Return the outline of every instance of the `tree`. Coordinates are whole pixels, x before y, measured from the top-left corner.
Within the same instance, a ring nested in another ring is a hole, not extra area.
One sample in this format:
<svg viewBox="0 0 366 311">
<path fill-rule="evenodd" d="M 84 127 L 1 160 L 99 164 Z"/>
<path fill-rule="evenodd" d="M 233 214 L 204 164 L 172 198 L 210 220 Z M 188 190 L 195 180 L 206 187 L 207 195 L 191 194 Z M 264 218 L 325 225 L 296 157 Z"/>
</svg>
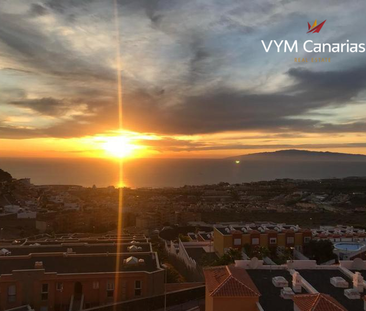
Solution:
<svg viewBox="0 0 366 311">
<path fill-rule="evenodd" d="M 247 255 L 250 257 L 252 257 L 252 250 L 253 250 L 251 245 L 247 243 L 243 245 L 243 247 L 246 254 Z"/>
<path fill-rule="evenodd" d="M 183 234 L 179 234 L 178 238 L 183 242 L 189 242 L 190 240 L 188 236 L 184 236 Z"/>
<path fill-rule="evenodd" d="M 259 259 L 262 259 L 266 257 L 270 256 L 270 251 L 267 247 L 257 246 L 253 246 L 249 244 L 245 244 L 244 246 L 244 250 L 247 255 L 251 258 L 256 257 Z"/>
<path fill-rule="evenodd" d="M 208 253 L 204 253 L 199 260 L 199 265 L 203 267 L 207 267 L 216 265 L 216 259 Z"/>
<path fill-rule="evenodd" d="M 336 255 L 333 253 L 334 247 L 333 243 L 328 240 L 311 240 L 309 243 L 304 246 L 304 254 L 311 259 L 316 260 L 317 264 L 320 264 L 328 261 L 332 259 L 336 259 Z"/>
<path fill-rule="evenodd" d="M 167 282 L 170 283 L 182 283 L 185 281 L 183 276 L 171 265 L 168 265 L 167 274 Z"/>
<path fill-rule="evenodd" d="M 257 257 L 258 259 L 262 259 L 269 256 L 270 254 L 270 250 L 266 247 L 259 246 L 255 248 L 252 255 L 254 255 L 251 257 Z"/>
<path fill-rule="evenodd" d="M 235 260 L 241 260 L 242 258 L 242 254 L 240 250 L 232 248 L 230 248 L 227 252 L 218 259 L 215 261 L 213 265 L 218 266 L 223 265 L 227 265 L 235 263 Z"/>
</svg>

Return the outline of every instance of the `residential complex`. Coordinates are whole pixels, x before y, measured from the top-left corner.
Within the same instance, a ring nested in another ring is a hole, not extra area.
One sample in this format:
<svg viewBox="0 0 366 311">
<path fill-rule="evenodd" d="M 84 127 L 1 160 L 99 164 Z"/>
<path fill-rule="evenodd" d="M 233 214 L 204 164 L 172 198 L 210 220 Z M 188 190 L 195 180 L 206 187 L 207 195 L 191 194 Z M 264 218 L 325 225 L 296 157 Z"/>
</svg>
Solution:
<svg viewBox="0 0 366 311">
<path fill-rule="evenodd" d="M 312 240 L 329 240 L 337 245 L 337 242 L 344 242 L 361 243 L 359 247 L 365 246 L 366 236 L 365 229 L 357 229 L 350 226 L 322 226 L 318 228 L 311 229 L 301 228 L 297 225 L 279 224 L 268 222 L 266 223 L 251 223 L 218 225 L 214 226 L 214 248 L 217 253 L 222 255 L 230 248 L 242 249 L 246 245 L 265 247 L 271 249 L 277 249 L 292 248 L 301 252 L 304 246 Z M 340 252 L 344 252 L 345 250 L 340 249 Z"/>
<path fill-rule="evenodd" d="M 27 244 L 14 246 L 10 245 L 2 245 L 2 256 L 0 256 L 0 310 L 5 310 L 28 304 L 36 310 L 79 310 L 109 303 L 162 294 L 164 290 L 164 271 L 160 266 L 157 254 L 151 250 L 151 244 L 141 237 L 130 238 L 127 244 L 125 235 L 123 239 L 107 238 L 86 242 L 81 239 L 75 242 L 53 239 L 49 239 L 41 241 L 34 241 L 31 245 Z"/>
<path fill-rule="evenodd" d="M 284 225 L 278 224 L 262 224 L 258 225 L 254 224 L 247 224 L 240 227 L 236 226 L 214 226 L 214 249 L 219 255 L 223 255 L 230 248 L 242 249 L 247 244 L 253 246 L 258 246 L 270 248 L 294 248 L 297 250 L 302 250 L 304 244 L 309 243 L 312 238 L 312 232 L 308 229 L 302 229 L 297 226 Z"/>
<path fill-rule="evenodd" d="M 204 269 L 206 284 L 206 311 L 217 311 L 226 309 L 232 311 L 273 311 L 277 310 L 312 311 L 366 311 L 365 291 L 366 263 L 359 260 L 342 262 L 338 265 L 317 265 L 312 261 L 291 261 L 284 265 L 274 267 L 266 265 L 260 260 L 241 260 L 230 266 L 221 266 Z"/>
</svg>

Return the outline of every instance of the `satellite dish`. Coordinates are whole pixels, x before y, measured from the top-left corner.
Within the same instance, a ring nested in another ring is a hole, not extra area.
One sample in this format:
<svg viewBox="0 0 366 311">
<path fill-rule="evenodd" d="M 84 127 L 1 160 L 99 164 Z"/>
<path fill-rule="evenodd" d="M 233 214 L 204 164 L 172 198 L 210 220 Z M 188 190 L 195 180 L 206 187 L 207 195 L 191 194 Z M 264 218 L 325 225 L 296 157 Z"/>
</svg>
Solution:
<svg viewBox="0 0 366 311">
<path fill-rule="evenodd" d="M 251 269 L 256 269 L 258 267 L 259 263 L 259 261 L 257 257 L 253 257 L 250 261 L 249 265 Z"/>
</svg>

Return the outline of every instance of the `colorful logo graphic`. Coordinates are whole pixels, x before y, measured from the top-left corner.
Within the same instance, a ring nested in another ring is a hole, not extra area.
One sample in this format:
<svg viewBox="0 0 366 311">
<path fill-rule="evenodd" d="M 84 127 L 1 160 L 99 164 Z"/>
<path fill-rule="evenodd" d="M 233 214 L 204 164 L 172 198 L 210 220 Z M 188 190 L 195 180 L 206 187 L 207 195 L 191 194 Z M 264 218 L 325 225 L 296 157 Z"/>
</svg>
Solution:
<svg viewBox="0 0 366 311">
<path fill-rule="evenodd" d="M 326 21 L 325 19 L 321 24 L 317 25 L 317 21 L 316 19 L 314 23 L 311 27 L 309 23 L 308 24 L 308 32 L 306 33 L 319 33 L 323 26 Z"/>
</svg>

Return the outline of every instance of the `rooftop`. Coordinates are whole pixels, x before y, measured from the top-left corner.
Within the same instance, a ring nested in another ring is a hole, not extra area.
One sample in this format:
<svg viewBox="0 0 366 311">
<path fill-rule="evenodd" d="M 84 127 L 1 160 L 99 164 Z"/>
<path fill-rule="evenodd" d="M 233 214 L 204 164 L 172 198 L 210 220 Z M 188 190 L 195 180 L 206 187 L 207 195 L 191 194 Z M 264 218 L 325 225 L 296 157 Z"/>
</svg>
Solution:
<svg viewBox="0 0 366 311">
<path fill-rule="evenodd" d="M 47 272 L 55 272 L 60 274 L 67 273 L 87 273 L 110 272 L 115 272 L 116 266 L 116 254 L 59 254 L 61 253 L 51 255 L 49 254 L 34 254 L 26 256 L 13 257 L 13 256 L 8 257 L 6 256 L 0 258 L 0 274 L 10 274 L 15 270 L 31 270 L 35 269 L 36 262 L 42 262 L 42 268 L 37 269 L 43 269 Z M 127 253 L 125 254 L 121 254 L 119 258 L 120 266 L 119 272 L 128 271 L 142 271 L 151 272 L 161 270 L 157 262 L 155 253 Z M 135 265 L 125 265 L 124 260 L 132 256 L 144 260 Z"/>
<path fill-rule="evenodd" d="M 22 246 L 6 246 L 0 247 L 0 249 L 4 248 L 9 251 L 10 251 L 12 256 L 27 255 L 33 253 L 47 253 L 62 252 L 66 252 L 71 248 L 73 253 L 83 254 L 90 253 L 117 253 L 117 244 L 112 243 L 106 244 L 107 243 L 97 244 L 77 244 L 67 243 L 69 244 L 47 245 L 36 245 L 32 246 L 28 245 Z M 120 244 L 120 252 L 124 253 L 128 252 L 128 247 L 135 245 L 138 247 L 141 247 L 141 252 L 151 252 L 150 243 L 143 243 L 133 244 L 129 243 L 127 244 Z"/>
<path fill-rule="evenodd" d="M 221 234 L 226 235 L 230 235 L 235 232 L 236 233 L 248 234 L 253 233 L 277 233 L 300 232 L 307 232 L 311 233 L 309 229 L 301 229 L 299 226 L 295 225 L 275 224 L 271 223 L 259 224 L 247 223 L 249 224 L 235 225 L 230 225 L 224 226 L 220 225 L 215 227 Z"/>
<path fill-rule="evenodd" d="M 86 243 L 91 244 L 114 243 L 118 242 L 121 243 L 129 243 L 132 241 L 137 241 L 143 243 L 148 242 L 147 238 L 142 235 L 122 235 L 118 237 L 113 235 L 97 236 L 79 236 L 76 234 L 72 234 L 68 235 L 53 237 L 46 235 L 42 235 L 31 238 L 26 239 L 12 240 L 2 240 L 0 243 L 0 247 L 4 247 L 6 245 L 22 244 L 27 245 L 35 244 L 36 243 L 42 245 L 53 245 L 69 243 Z"/>
<path fill-rule="evenodd" d="M 298 270 L 301 276 L 313 286 L 318 292 L 322 293 L 327 294 L 334 298 L 343 306 L 348 310 L 353 311 L 364 311 L 362 299 L 348 299 L 344 294 L 344 288 L 338 288 L 333 286 L 330 282 L 330 278 L 335 277 L 341 277 L 346 280 L 349 284 L 349 288 L 353 287 L 352 286 L 352 280 L 340 271 L 338 269 L 330 270 L 326 269 L 322 270 L 317 269 L 315 270 Z"/>
<path fill-rule="evenodd" d="M 299 310 L 300 311 L 348 311 L 344 307 L 337 302 L 334 298 L 328 295 L 317 293 L 319 294 L 307 294 L 295 295 L 293 299 Z"/>
<path fill-rule="evenodd" d="M 264 310 L 293 310 L 293 303 L 291 299 L 284 299 L 280 297 L 281 287 L 275 287 L 272 282 L 272 278 L 277 276 L 281 276 L 285 278 L 288 283 L 291 287 L 292 277 L 288 270 L 268 270 L 256 269 L 254 270 L 248 269 L 247 272 L 259 290 L 261 294 L 259 301 Z"/>
<path fill-rule="evenodd" d="M 235 265 L 224 267 L 218 267 L 204 270 L 205 272 L 206 286 L 211 296 L 221 292 L 217 289 L 224 288 L 224 293 L 228 292 L 227 296 L 235 296 L 234 285 L 223 286 L 231 276 L 253 289 L 249 284 L 253 284 L 259 297 L 259 303 L 265 311 L 290 310 L 294 310 L 294 298 L 299 311 L 364 311 L 364 304 L 366 301 L 365 291 L 361 292 L 354 288 L 354 282 L 362 282 L 361 276 L 355 278 L 355 266 L 359 266 L 361 275 L 366 279 L 366 266 L 360 264 L 360 259 L 357 260 L 340 262 L 340 265 L 318 265 L 314 262 L 308 261 L 295 261 L 279 266 L 273 266 L 263 265 L 263 260 L 242 260 L 236 261 Z M 365 286 L 365 281 L 358 286 Z M 298 288 L 301 292 L 294 292 Z"/>
<path fill-rule="evenodd" d="M 256 296 L 260 296 L 260 292 L 244 269 L 237 268 L 233 266 L 220 266 L 222 267 L 217 267 L 205 269 L 204 272 L 206 280 L 206 285 L 209 292 L 211 296 L 222 297 L 226 296 L 230 297 L 239 296 L 245 296 L 249 297 Z"/>
</svg>

